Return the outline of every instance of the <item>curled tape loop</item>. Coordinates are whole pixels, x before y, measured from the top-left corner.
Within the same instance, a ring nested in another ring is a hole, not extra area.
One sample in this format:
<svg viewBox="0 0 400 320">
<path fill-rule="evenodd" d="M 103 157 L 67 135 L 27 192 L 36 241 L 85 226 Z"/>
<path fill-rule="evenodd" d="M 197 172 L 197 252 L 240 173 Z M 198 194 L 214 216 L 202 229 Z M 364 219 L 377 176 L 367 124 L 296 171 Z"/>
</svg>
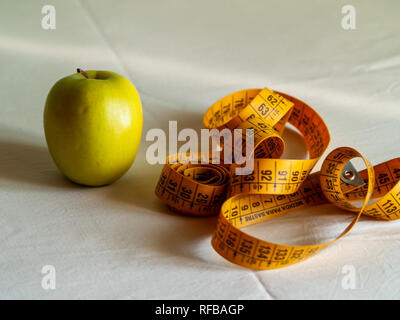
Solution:
<svg viewBox="0 0 400 320">
<path fill-rule="evenodd" d="M 211 242 L 214 249 L 222 256 L 233 263 L 246 267 L 259 270 L 285 267 L 308 259 L 347 234 L 356 223 L 362 214 L 384 220 L 394 220 L 400 218 L 400 158 L 393 159 L 373 167 L 358 151 L 348 147 L 334 149 L 323 161 L 321 171 L 309 174 L 328 147 L 330 140 L 328 128 L 320 116 L 307 104 L 289 95 L 264 88 L 238 91 L 223 98 L 211 106 L 204 115 L 203 122 L 206 128 L 215 128 L 219 130 L 252 129 L 254 133 L 254 170 L 246 175 L 237 175 L 236 170 L 240 165 L 214 164 L 212 159 L 200 154 L 180 155 L 171 155 L 163 169 L 156 187 L 156 195 L 173 210 L 188 215 L 206 216 L 219 214 L 217 226 Z M 305 207 L 330 203 L 344 210 L 356 213 L 354 219 L 338 237 L 331 241 L 313 245 L 297 246 L 277 244 L 262 240 L 245 233 L 241 228 L 265 221 Z M 309 160 L 279 159 L 284 149 L 284 143 L 281 137 L 287 122 L 298 128 L 304 138 L 309 152 Z M 344 182 L 341 178 L 342 172 L 348 162 L 357 156 L 365 162 L 366 169 L 359 172 L 359 176 L 365 183 L 359 186 Z M 360 209 L 351 203 L 355 201 L 364 201 Z M 381 198 L 377 201 L 368 205 L 369 199 Z M 234 150 L 238 145 L 232 140 Z M 243 134 L 243 144 L 247 140 Z M 242 144 L 240 152 L 246 147 Z"/>
</svg>

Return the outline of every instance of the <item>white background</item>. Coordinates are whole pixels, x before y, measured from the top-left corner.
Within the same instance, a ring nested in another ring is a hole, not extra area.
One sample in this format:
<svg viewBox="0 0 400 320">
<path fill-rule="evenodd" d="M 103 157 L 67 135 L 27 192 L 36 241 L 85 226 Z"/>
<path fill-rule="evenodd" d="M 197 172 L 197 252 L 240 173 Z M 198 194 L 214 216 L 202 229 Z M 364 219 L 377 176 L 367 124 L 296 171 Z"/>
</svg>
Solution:
<svg viewBox="0 0 400 320">
<path fill-rule="evenodd" d="M 43 30 L 41 9 L 48 1 L 0 1 L 0 298 L 51 299 L 67 298 L 170 299 L 300 299 L 400 298 L 400 222 L 378 222 L 364 217 L 348 236 L 306 262 L 279 270 L 255 272 L 230 264 L 213 251 L 209 242 L 217 220 L 183 217 L 169 212 L 154 195 L 154 188 L 162 167 L 147 165 L 145 134 L 151 127 L 168 128 L 168 120 L 178 120 L 178 128 L 202 128 L 202 115 L 211 104 L 227 94 L 244 88 L 267 87 L 289 93 L 307 102 L 323 116 L 330 130 L 332 141 L 329 150 L 345 145 L 355 147 L 374 164 L 400 156 L 400 82 L 399 1 L 391 1 L 68 1 L 50 1 L 56 8 L 56 30 Z M 77 67 L 89 70 L 112 70 L 129 78 L 137 87 L 143 102 L 144 132 L 138 156 L 130 171 L 114 185 L 101 188 L 85 188 L 70 183 L 58 172 L 47 151 L 42 122 L 44 104 L 48 91 L 57 80 L 74 72 Z M 252 228 L 248 231 L 267 240 L 290 244 L 315 243 L 338 235 L 352 216 L 326 205 L 294 213 Z M 341 7 L 350 3 L 356 7 L 356 30 L 343 30 Z M 304 144 L 296 134 L 290 132 L 284 135 L 287 140 L 287 156 L 302 157 Z M 43 264 L 56 267 L 56 290 L 45 291 L 41 286 Z M 355 267 L 356 288 L 345 291 L 342 284 L 346 264 Z"/>
</svg>

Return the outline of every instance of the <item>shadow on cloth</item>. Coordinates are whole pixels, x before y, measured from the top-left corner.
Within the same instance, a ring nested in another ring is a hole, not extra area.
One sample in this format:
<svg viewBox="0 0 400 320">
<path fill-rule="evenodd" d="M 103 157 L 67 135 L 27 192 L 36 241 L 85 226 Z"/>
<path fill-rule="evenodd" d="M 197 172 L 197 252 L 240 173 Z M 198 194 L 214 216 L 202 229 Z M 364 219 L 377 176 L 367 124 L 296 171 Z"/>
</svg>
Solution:
<svg viewBox="0 0 400 320">
<path fill-rule="evenodd" d="M 22 133 L 16 129 L 2 128 L 0 132 L 0 179 L 4 179 L 31 185 L 30 187 L 37 186 L 41 186 L 65 188 L 79 188 L 79 186 L 69 182 L 56 168 L 46 147 L 28 142 L 32 139 L 26 133 Z M 19 140 L 15 140 L 10 137 L 15 137 Z"/>
</svg>

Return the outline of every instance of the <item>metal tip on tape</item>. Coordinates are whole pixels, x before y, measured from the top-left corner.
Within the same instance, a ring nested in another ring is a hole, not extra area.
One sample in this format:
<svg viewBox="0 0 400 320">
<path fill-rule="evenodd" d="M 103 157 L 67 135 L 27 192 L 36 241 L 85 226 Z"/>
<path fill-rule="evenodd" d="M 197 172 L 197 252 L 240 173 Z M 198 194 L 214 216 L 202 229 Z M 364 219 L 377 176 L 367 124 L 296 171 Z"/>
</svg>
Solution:
<svg viewBox="0 0 400 320">
<path fill-rule="evenodd" d="M 364 180 L 361 177 L 358 173 L 358 172 L 355 168 L 350 161 L 348 161 L 342 170 L 341 175 L 341 180 L 346 183 L 355 186 L 361 186 L 365 184 Z"/>
</svg>

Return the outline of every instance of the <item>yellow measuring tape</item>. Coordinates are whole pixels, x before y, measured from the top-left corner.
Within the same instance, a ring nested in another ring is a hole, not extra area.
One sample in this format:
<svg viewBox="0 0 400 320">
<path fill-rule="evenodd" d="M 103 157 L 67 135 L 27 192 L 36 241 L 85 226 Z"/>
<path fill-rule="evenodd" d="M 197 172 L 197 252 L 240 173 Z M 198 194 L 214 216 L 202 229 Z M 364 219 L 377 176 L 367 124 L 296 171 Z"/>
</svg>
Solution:
<svg viewBox="0 0 400 320">
<path fill-rule="evenodd" d="M 400 218 L 400 157 L 372 167 L 360 153 L 350 147 L 342 147 L 334 150 L 323 161 L 321 171 L 309 174 L 328 146 L 330 139 L 328 128 L 320 116 L 307 104 L 291 96 L 265 88 L 244 90 L 229 95 L 218 101 L 207 110 L 203 122 L 206 128 L 226 129 L 254 129 L 254 171 L 246 175 L 237 175 L 235 170 L 239 165 L 213 164 L 209 157 L 206 164 L 199 163 L 205 156 L 198 154 L 190 154 L 191 161 L 182 161 L 181 155 L 171 155 L 163 169 L 155 191 L 157 196 L 173 210 L 185 214 L 203 216 L 219 214 L 216 230 L 212 238 L 212 246 L 222 256 L 235 264 L 254 269 L 272 269 L 284 267 L 306 260 L 348 233 L 362 214 L 379 219 L 392 220 Z M 325 243 L 301 246 L 285 245 L 268 242 L 245 233 L 241 228 L 265 221 L 304 207 L 330 203 L 344 210 L 357 213 L 354 219 L 336 239 Z M 287 122 L 297 128 L 305 139 L 310 159 L 304 160 L 279 159 L 284 150 L 284 143 L 281 136 Z M 350 160 L 360 156 L 367 168 L 359 173 L 346 169 Z M 351 203 L 355 201 L 364 201 L 360 209 Z M 361 180 L 361 184 L 351 183 L 355 177 Z M 375 203 L 368 204 L 369 200 L 381 197 Z"/>
</svg>

